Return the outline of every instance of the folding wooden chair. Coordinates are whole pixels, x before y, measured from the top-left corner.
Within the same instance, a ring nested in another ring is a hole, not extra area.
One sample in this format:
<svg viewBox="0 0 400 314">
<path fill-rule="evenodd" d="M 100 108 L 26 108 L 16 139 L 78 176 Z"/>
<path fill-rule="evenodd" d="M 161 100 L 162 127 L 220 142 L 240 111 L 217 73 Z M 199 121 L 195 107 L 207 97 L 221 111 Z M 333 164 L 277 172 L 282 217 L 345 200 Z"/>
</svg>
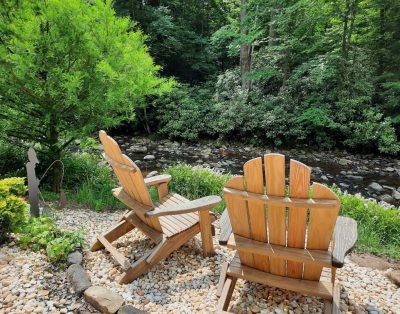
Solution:
<svg viewBox="0 0 400 314">
<path fill-rule="evenodd" d="M 166 257 L 200 232 L 204 256 L 210 256 L 214 254 L 212 239 L 212 223 L 216 217 L 208 211 L 221 202 L 220 196 L 210 196 L 191 201 L 175 193 L 168 193 L 168 183 L 172 177 L 168 175 L 161 175 L 144 179 L 140 170 L 132 160 L 122 153 L 117 143 L 102 130 L 99 135 L 104 148 L 104 156 L 113 169 L 122 186 L 113 190 L 113 195 L 130 208 L 128 212 L 124 214 L 119 223 L 104 234 L 98 236 L 91 249 L 95 251 L 104 248 L 111 254 L 124 270 L 124 274 L 118 282 L 123 283 L 128 283 L 147 271 L 153 266 Z M 153 241 L 156 245 L 153 249 L 143 255 L 140 259 L 133 263 L 114 248 L 111 243 L 134 228 L 138 228 Z M 158 188 L 159 203 L 153 204 L 148 190 L 149 186 L 154 186 Z"/>
<path fill-rule="evenodd" d="M 345 255 L 354 247 L 357 237 L 357 225 L 353 219 L 338 216 L 340 205 L 338 197 L 327 187 L 316 182 L 310 187 L 310 168 L 295 160 L 290 160 L 289 189 L 289 197 L 285 191 L 285 156 L 278 154 L 268 154 L 261 158 L 256 158 L 244 163 L 244 176 L 235 177 L 225 184 L 224 192 L 227 208 L 222 216 L 222 229 L 220 243 L 238 251 L 233 259 L 222 267 L 217 294 L 220 298 L 218 304 L 218 311 L 227 311 L 237 278 L 294 291 L 304 294 L 318 296 L 325 299 L 325 313 L 339 313 L 340 286 L 335 282 L 336 269 L 343 266 Z M 328 279 L 320 274 L 331 271 Z"/>
</svg>

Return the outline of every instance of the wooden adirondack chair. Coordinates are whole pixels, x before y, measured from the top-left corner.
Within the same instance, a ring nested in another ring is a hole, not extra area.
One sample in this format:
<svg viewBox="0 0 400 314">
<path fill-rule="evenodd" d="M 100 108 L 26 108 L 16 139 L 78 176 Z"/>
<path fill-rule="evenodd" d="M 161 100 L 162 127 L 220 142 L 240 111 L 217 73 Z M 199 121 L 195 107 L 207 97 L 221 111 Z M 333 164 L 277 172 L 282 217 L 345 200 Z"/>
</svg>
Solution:
<svg viewBox="0 0 400 314">
<path fill-rule="evenodd" d="M 147 271 L 158 262 L 180 247 L 201 231 L 202 246 L 204 256 L 210 256 L 214 254 L 212 239 L 212 227 L 211 223 L 215 220 L 215 216 L 208 212 L 222 200 L 219 196 L 210 196 L 191 201 L 177 194 L 168 192 L 168 183 L 172 177 L 168 175 L 160 175 L 144 179 L 140 170 L 132 160 L 122 153 L 117 143 L 102 130 L 99 135 L 104 148 L 104 156 L 113 169 L 122 186 L 113 190 L 113 195 L 131 209 L 123 215 L 119 223 L 103 234 L 98 236 L 96 242 L 92 245 L 91 252 L 104 248 L 112 255 L 125 271 L 119 282 L 128 283 Z M 133 229 L 135 226 L 157 244 L 153 249 L 144 254 L 142 258 L 132 263 L 112 246 L 111 242 L 117 239 Z M 158 190 L 159 202 L 153 205 L 148 189 L 149 186 L 156 186 Z"/>
<path fill-rule="evenodd" d="M 290 160 L 289 189 L 289 197 L 285 196 L 285 156 L 278 154 L 268 154 L 261 158 L 256 158 L 244 163 L 244 176 L 235 177 L 225 184 L 224 192 L 227 208 L 221 218 L 222 229 L 220 243 L 238 251 L 233 259 L 222 267 L 217 294 L 220 298 L 218 304 L 218 311 L 227 311 L 237 278 L 294 291 L 304 294 L 318 296 L 325 299 L 325 313 L 339 313 L 340 286 L 335 283 L 336 268 L 343 267 L 344 257 L 354 246 L 357 238 L 357 226 L 355 221 L 349 218 L 338 217 L 340 202 L 336 195 L 327 187 L 318 183 L 312 184 L 310 197 L 310 168 L 295 160 Z M 320 275 L 328 271 L 332 274 L 327 278 Z"/>
</svg>

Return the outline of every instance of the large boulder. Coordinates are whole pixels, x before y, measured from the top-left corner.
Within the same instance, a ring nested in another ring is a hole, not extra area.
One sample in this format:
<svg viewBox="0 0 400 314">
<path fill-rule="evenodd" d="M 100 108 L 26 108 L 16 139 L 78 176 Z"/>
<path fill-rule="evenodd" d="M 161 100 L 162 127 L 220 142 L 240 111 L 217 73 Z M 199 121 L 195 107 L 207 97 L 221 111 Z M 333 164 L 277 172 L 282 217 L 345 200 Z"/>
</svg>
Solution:
<svg viewBox="0 0 400 314">
<path fill-rule="evenodd" d="M 77 264 L 72 264 L 66 271 L 68 279 L 77 295 L 80 295 L 87 289 L 92 285 L 91 282 L 90 278 L 86 272 L 81 265 Z"/>
<path fill-rule="evenodd" d="M 120 309 L 124 302 L 123 298 L 119 295 L 112 291 L 103 287 L 97 286 L 92 286 L 87 289 L 84 293 L 85 300 L 89 303 L 95 308 L 102 313 L 111 314 L 116 313 Z"/>
<path fill-rule="evenodd" d="M 399 287 L 400 287 L 400 270 L 394 270 L 387 273 L 387 277 L 395 284 Z"/>
<path fill-rule="evenodd" d="M 374 191 L 377 192 L 381 192 L 383 191 L 383 187 L 378 183 L 376 182 L 372 182 L 368 187 L 369 189 Z"/>
</svg>

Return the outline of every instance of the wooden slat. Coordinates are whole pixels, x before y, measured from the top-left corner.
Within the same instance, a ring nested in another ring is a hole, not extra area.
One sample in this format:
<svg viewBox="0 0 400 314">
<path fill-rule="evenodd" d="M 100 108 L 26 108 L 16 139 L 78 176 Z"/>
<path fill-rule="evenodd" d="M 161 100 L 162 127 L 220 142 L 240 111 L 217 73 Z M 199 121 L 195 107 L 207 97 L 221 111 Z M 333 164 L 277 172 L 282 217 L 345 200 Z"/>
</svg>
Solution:
<svg viewBox="0 0 400 314">
<path fill-rule="evenodd" d="M 332 300 L 332 284 L 329 282 L 320 282 L 296 279 L 270 274 L 241 264 L 239 259 L 235 256 L 228 267 L 227 274 L 229 276 L 235 277 L 279 288 L 293 291 L 308 295 L 314 295 L 328 300 Z"/>
<path fill-rule="evenodd" d="M 220 233 L 219 244 L 224 245 L 226 245 L 229 238 L 232 233 L 232 227 L 229 218 L 228 210 L 226 208 L 219 219 L 220 225 Z"/>
<path fill-rule="evenodd" d="M 223 312 L 228 309 L 229 305 L 234 289 L 237 279 L 235 278 L 227 277 L 224 283 L 220 298 L 217 305 L 217 312 L 219 313 Z"/>
<path fill-rule="evenodd" d="M 124 235 L 133 229 L 134 229 L 134 225 L 124 219 L 103 234 L 107 241 L 112 242 L 117 239 L 123 235 Z M 93 252 L 101 249 L 104 247 L 98 239 L 96 239 L 96 242 L 92 245 L 91 250 Z"/>
<path fill-rule="evenodd" d="M 125 191 L 122 187 L 117 188 L 113 189 L 112 194 L 131 209 L 137 214 L 138 213 L 145 214 L 147 211 L 152 209 L 154 207 L 144 205 L 140 203 L 135 200 L 127 193 Z"/>
<path fill-rule="evenodd" d="M 106 240 L 106 239 L 103 235 L 99 235 L 98 238 L 98 240 L 102 243 L 105 248 L 114 258 L 124 269 L 128 269 L 131 265 L 127 258 L 126 258 L 119 252 L 117 250 L 114 246 L 112 246 L 110 242 Z"/>
<path fill-rule="evenodd" d="M 181 204 L 167 207 L 156 207 L 152 210 L 147 212 L 145 216 L 152 217 L 157 217 L 165 215 L 170 215 L 181 214 L 200 211 L 205 211 L 210 210 L 221 202 L 221 198 L 218 196 L 207 196 L 196 200 Z"/>
<path fill-rule="evenodd" d="M 306 225 L 307 213 L 307 207 L 289 207 L 288 228 L 288 233 L 287 246 L 294 248 L 304 248 L 305 246 Z M 295 160 L 290 160 L 290 168 L 289 191 L 290 197 L 303 198 L 308 199 L 309 188 L 310 184 L 310 177 L 311 171 L 309 167 Z M 288 261 L 287 264 L 287 276 L 293 278 L 302 278 L 303 270 L 303 264 L 298 262 Z"/>
<path fill-rule="evenodd" d="M 258 241 L 267 242 L 268 240 L 267 235 L 266 210 L 263 201 L 248 199 L 248 208 L 251 238 Z M 244 164 L 244 175 L 246 182 L 246 191 L 254 193 L 263 194 L 264 190 L 262 159 L 260 158 L 256 158 L 251 160 L 250 160 Z M 269 258 L 263 255 L 253 254 L 254 265 L 249 265 L 261 270 L 268 272 L 269 270 Z"/>
<path fill-rule="evenodd" d="M 285 156 L 280 154 L 268 154 L 264 156 L 266 184 L 267 195 L 282 197 L 285 195 Z M 286 245 L 286 210 L 285 206 L 273 205 L 272 204 L 268 206 L 268 221 L 269 243 L 284 246 Z M 270 262 L 270 271 L 272 274 L 284 276 L 286 275 L 286 261 L 281 258 L 271 257 Z"/>
<path fill-rule="evenodd" d="M 99 136 L 104 148 L 104 152 L 116 162 L 136 169 L 136 172 L 127 172 L 122 170 L 118 167 L 111 165 L 118 179 L 125 191 L 131 198 L 144 205 L 153 206 L 151 199 L 140 170 L 132 160 L 121 152 L 120 148 L 116 141 L 109 136 L 104 131 L 100 131 Z M 143 213 L 137 213 L 138 217 L 144 221 L 147 224 L 159 231 L 161 231 L 161 227 L 159 223 L 158 219 L 145 217 Z"/>
<path fill-rule="evenodd" d="M 141 220 L 139 218 L 134 212 L 132 212 L 127 215 L 126 215 L 125 219 L 132 223 L 135 226 L 151 239 L 153 242 L 157 243 L 161 241 L 162 237 L 162 233 L 150 227 Z"/>
<path fill-rule="evenodd" d="M 334 200 L 314 199 L 291 197 L 282 197 L 266 195 L 260 195 L 256 193 L 252 193 L 244 191 L 238 189 L 230 188 L 225 187 L 223 190 L 224 194 L 231 194 L 236 196 L 244 200 L 259 200 L 264 202 L 268 206 L 274 205 L 278 206 L 291 207 L 316 208 L 328 208 L 328 209 L 337 207 L 338 203 Z"/>
<path fill-rule="evenodd" d="M 327 187 L 318 183 L 314 183 L 312 187 L 312 196 L 318 198 L 330 199 L 338 201 L 338 207 L 330 209 L 314 208 L 310 209 L 310 218 L 306 248 L 312 250 L 328 250 L 339 211 L 340 205 L 340 201 L 333 191 L 332 191 Z M 315 265 L 304 265 L 304 271 L 303 278 L 309 280 L 319 280 L 322 271 L 322 267 Z"/>
<path fill-rule="evenodd" d="M 214 254 L 214 248 L 212 238 L 212 230 L 211 225 L 212 221 L 210 213 L 207 211 L 200 211 L 199 214 L 201 234 L 202 246 L 203 252 L 203 256 L 208 257 L 213 256 Z"/>
<path fill-rule="evenodd" d="M 339 268 L 343 267 L 345 255 L 351 251 L 354 247 L 356 243 L 357 239 L 357 224 L 355 220 L 351 218 L 347 217 L 343 217 L 339 216 L 337 220 L 334 232 L 334 245 L 332 255 L 332 263 L 335 267 Z"/>
<path fill-rule="evenodd" d="M 283 246 L 266 243 L 250 239 L 236 235 L 232 234 L 229 239 L 227 244 L 228 248 L 240 250 L 246 252 L 250 252 L 262 255 L 274 257 L 279 257 L 281 261 L 287 259 L 293 261 L 308 263 L 315 265 L 319 265 L 325 267 L 332 267 L 332 257 L 331 252 L 319 250 L 311 250 L 294 248 L 290 248 Z"/>
<path fill-rule="evenodd" d="M 128 166 L 116 161 L 112 158 L 106 153 L 104 153 L 102 154 L 105 159 L 113 168 L 117 168 L 120 170 L 128 172 L 132 172 L 133 173 L 137 171 L 138 170 L 134 167 Z"/>
<path fill-rule="evenodd" d="M 222 291 L 226 278 L 226 274 L 228 267 L 228 263 L 226 262 L 224 262 L 221 267 L 220 274 L 219 282 L 217 288 L 216 292 L 216 296 L 219 297 L 221 296 Z"/>
<path fill-rule="evenodd" d="M 147 186 L 151 186 L 158 185 L 164 183 L 168 183 L 173 178 L 169 175 L 168 175 L 162 174 L 164 175 L 159 175 L 143 179 L 146 185 Z"/>
<path fill-rule="evenodd" d="M 250 225 L 249 218 L 246 201 L 236 195 L 228 193 L 226 193 L 224 188 L 224 196 L 226 203 L 232 228 L 235 234 L 246 237 L 250 237 Z M 237 176 L 228 181 L 224 186 L 226 188 L 231 188 L 244 191 L 243 176 Z M 253 255 L 249 253 L 239 251 L 239 255 L 241 260 L 244 265 L 253 265 Z"/>
</svg>

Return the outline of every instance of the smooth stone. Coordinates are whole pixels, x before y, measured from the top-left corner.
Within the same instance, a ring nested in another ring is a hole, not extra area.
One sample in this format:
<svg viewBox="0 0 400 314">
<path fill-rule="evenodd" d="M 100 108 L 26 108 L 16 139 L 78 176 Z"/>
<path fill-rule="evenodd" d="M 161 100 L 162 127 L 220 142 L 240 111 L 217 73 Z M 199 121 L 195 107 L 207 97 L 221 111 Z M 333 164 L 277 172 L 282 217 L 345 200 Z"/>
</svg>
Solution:
<svg viewBox="0 0 400 314">
<path fill-rule="evenodd" d="M 77 264 L 72 264 L 66 271 L 68 279 L 77 295 L 80 295 L 87 289 L 92 286 L 90 278 L 86 272 L 81 265 Z"/>
<path fill-rule="evenodd" d="M 387 194 L 385 194 L 381 196 L 378 198 L 382 201 L 387 202 L 385 203 L 390 203 L 394 201 L 394 200 L 391 195 Z"/>
<path fill-rule="evenodd" d="M 151 171 L 151 172 L 147 174 L 146 178 L 151 177 L 158 175 L 158 171 Z"/>
<path fill-rule="evenodd" d="M 76 264 L 81 264 L 83 259 L 81 252 L 77 251 L 70 253 L 67 258 L 67 262 L 69 265 Z"/>
<path fill-rule="evenodd" d="M 129 149 L 133 152 L 138 153 L 146 153 L 148 149 L 147 148 L 146 146 L 143 146 L 139 147 L 131 147 L 131 149 Z"/>
<path fill-rule="evenodd" d="M 374 191 L 378 192 L 382 192 L 383 191 L 383 187 L 378 183 L 374 182 L 372 183 L 367 187 Z"/>
<path fill-rule="evenodd" d="M 87 289 L 84 293 L 85 300 L 102 313 L 112 314 L 117 312 L 120 309 L 124 302 L 123 298 L 121 296 L 110 290 L 102 287 L 96 286 L 92 286 Z"/>
<path fill-rule="evenodd" d="M 396 200 L 400 200 L 400 192 L 396 190 L 393 190 L 392 197 Z"/>
<path fill-rule="evenodd" d="M 148 312 L 140 310 L 131 305 L 124 305 L 118 310 L 118 314 L 147 314 Z"/>
<path fill-rule="evenodd" d="M 143 159 L 146 160 L 154 160 L 155 158 L 155 156 L 153 155 L 146 155 L 146 157 L 145 155 Z"/>
<path fill-rule="evenodd" d="M 390 271 L 387 275 L 387 276 L 393 283 L 399 287 L 400 287 L 400 270 L 392 270 L 394 271 Z"/>
<path fill-rule="evenodd" d="M 343 166 L 345 166 L 351 163 L 352 162 L 346 159 L 342 158 L 338 160 L 338 163 Z"/>
<path fill-rule="evenodd" d="M 360 182 L 363 181 L 363 177 L 362 176 L 352 175 L 347 175 L 348 178 L 356 182 Z"/>
</svg>

